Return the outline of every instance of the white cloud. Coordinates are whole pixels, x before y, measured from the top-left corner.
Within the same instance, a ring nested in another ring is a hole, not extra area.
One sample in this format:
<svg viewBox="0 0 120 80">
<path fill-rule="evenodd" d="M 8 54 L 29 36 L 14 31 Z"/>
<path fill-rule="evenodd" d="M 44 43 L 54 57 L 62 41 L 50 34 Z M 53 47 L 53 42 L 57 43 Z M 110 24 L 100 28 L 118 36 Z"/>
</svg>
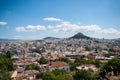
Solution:
<svg viewBox="0 0 120 80">
<path fill-rule="evenodd" d="M 70 31 L 91 31 L 96 32 L 102 29 L 97 25 L 89 25 L 85 26 L 69 23 L 71 22 L 62 22 L 61 24 L 54 26 L 54 30 L 52 31 L 65 31 L 63 32 Z"/>
<path fill-rule="evenodd" d="M 52 17 L 47 17 L 49 18 L 43 18 L 43 20 L 48 21 L 63 21 L 61 19 Z"/>
<path fill-rule="evenodd" d="M 65 32 L 77 32 L 75 31 L 80 32 L 85 31 L 90 32 L 94 34 L 94 33 L 98 33 L 102 34 L 100 33 L 107 34 L 120 34 L 120 31 L 113 28 L 104 29 L 99 26 L 94 24 L 95 25 L 85 25 L 73 24 L 67 21 L 62 21 L 61 23 L 53 26 L 48 26 L 47 28 L 52 30 L 56 32 L 62 31 Z"/>
<path fill-rule="evenodd" d="M 16 31 L 21 32 L 26 32 L 27 30 L 23 27 L 16 27 Z"/>
<path fill-rule="evenodd" d="M 41 25 L 35 25 L 37 26 L 29 25 L 25 27 L 16 27 L 16 31 L 21 32 L 32 31 L 45 30 L 46 30 L 45 26 Z"/>
<path fill-rule="evenodd" d="M 54 27 L 50 25 L 49 24 L 47 28 L 49 29 L 53 29 Z"/>
<path fill-rule="evenodd" d="M 84 26 L 79 26 L 80 30 L 89 31 L 98 32 L 96 31 L 102 30 L 100 29 L 102 28 L 97 25 L 88 25 Z"/>
<path fill-rule="evenodd" d="M 7 24 L 7 22 L 0 22 L 0 26 L 8 25 Z"/>
<path fill-rule="evenodd" d="M 59 24 L 51 25 L 47 25 L 47 27 L 46 27 L 43 25 L 35 25 L 37 26 L 32 25 L 28 25 L 24 27 L 16 27 L 16 31 L 21 32 L 36 31 L 41 30 L 45 30 L 50 31 L 48 30 L 58 32 L 62 31 L 61 32 L 63 31 L 64 32 L 87 32 L 89 35 L 89 33 L 94 34 L 103 34 L 104 35 L 105 34 L 110 35 L 108 34 L 119 35 L 120 33 L 120 31 L 116 29 L 112 28 L 109 28 L 105 29 L 101 27 L 100 26 L 95 24 L 87 25 L 83 25 L 76 23 L 77 24 L 70 23 L 72 22 L 62 20 L 57 18 L 51 17 L 47 18 L 42 19 L 44 20 L 51 21 L 60 21 L 60 23 Z"/>
<path fill-rule="evenodd" d="M 101 33 L 108 34 L 120 34 L 120 31 L 117 30 L 113 28 L 107 28 L 109 29 L 104 29 L 100 31 Z"/>
<path fill-rule="evenodd" d="M 35 26 L 31 25 L 29 25 L 25 27 L 27 31 L 33 31 L 42 30 L 46 30 L 45 26 L 39 25 Z"/>
</svg>

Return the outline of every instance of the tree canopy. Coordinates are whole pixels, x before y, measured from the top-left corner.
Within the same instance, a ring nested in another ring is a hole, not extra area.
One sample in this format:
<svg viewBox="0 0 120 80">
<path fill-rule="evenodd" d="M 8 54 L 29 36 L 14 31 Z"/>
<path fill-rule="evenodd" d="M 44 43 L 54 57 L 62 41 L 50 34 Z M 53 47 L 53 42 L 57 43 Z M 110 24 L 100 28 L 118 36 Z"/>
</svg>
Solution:
<svg viewBox="0 0 120 80">
<path fill-rule="evenodd" d="M 104 65 L 101 69 L 100 76 L 104 78 L 106 78 L 109 74 L 113 75 L 117 75 L 115 76 L 120 75 L 120 59 L 115 58 L 110 60 L 105 64 Z"/>
<path fill-rule="evenodd" d="M 13 62 L 11 58 L 11 52 L 7 52 L 6 55 L 2 54 L 0 54 L 0 80 L 11 80 L 11 78 L 9 72 L 10 71 L 14 70 L 15 69 L 15 65 L 14 67 Z"/>
<path fill-rule="evenodd" d="M 39 64 L 47 64 L 49 62 L 43 57 L 42 57 L 38 60 Z"/>
<path fill-rule="evenodd" d="M 83 70 L 76 72 L 77 73 L 73 76 L 74 78 L 74 80 L 94 80 L 91 74 L 85 70 Z"/>
</svg>

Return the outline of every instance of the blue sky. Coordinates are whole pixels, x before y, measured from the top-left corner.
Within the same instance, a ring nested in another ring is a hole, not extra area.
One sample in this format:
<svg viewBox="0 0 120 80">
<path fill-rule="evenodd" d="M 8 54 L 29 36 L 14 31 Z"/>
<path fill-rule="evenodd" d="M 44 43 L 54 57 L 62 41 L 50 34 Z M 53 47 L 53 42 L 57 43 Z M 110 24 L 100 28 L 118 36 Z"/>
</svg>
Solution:
<svg viewBox="0 0 120 80">
<path fill-rule="evenodd" d="M 77 32 L 81 32 L 88 36 L 94 37 L 97 38 L 105 38 L 109 39 L 114 38 L 120 38 L 120 0 L 0 0 L 0 38 L 20 39 L 41 39 L 45 37 L 51 36 L 63 38 L 65 37 L 66 38 L 71 36 L 77 33 Z"/>
</svg>

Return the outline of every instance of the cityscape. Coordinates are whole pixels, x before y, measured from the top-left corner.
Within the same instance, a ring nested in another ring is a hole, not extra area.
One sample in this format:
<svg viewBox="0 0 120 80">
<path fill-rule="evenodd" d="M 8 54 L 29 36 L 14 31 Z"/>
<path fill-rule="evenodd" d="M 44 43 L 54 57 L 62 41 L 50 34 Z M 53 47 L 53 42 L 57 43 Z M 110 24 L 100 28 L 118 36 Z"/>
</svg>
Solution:
<svg viewBox="0 0 120 80">
<path fill-rule="evenodd" d="M 45 0 L 0 0 L 0 80 L 120 80 L 120 25 L 119 20 L 120 22 L 120 15 L 119 17 L 120 11 L 119 12 L 120 4 L 119 0 L 75 0 L 51 0 L 53 1 Z"/>
</svg>

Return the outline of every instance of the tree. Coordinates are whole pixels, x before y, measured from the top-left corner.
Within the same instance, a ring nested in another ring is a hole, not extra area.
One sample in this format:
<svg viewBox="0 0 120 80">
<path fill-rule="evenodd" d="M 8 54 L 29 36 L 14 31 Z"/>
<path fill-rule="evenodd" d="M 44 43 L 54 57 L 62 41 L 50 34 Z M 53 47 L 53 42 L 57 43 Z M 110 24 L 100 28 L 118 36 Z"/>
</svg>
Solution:
<svg viewBox="0 0 120 80">
<path fill-rule="evenodd" d="M 14 70 L 15 68 L 13 64 L 13 61 L 9 58 L 11 57 L 7 57 L 6 59 L 6 55 L 0 54 L 0 80 L 11 80 L 11 78 L 9 72 L 10 71 Z"/>
<path fill-rule="evenodd" d="M 115 52 L 115 51 L 112 47 L 111 49 L 110 47 L 109 52 Z"/>
<path fill-rule="evenodd" d="M 86 60 L 82 57 L 81 58 L 77 58 L 76 57 L 75 62 L 77 65 L 78 66 L 81 64 L 85 64 Z"/>
<path fill-rule="evenodd" d="M 72 76 L 67 73 L 64 69 L 56 69 L 51 72 L 56 76 L 56 80 L 73 80 Z"/>
<path fill-rule="evenodd" d="M 59 59 L 61 60 L 59 61 L 67 62 L 65 63 L 70 63 L 71 62 L 68 58 L 64 57 Z"/>
<path fill-rule="evenodd" d="M 110 54 L 105 54 L 104 56 L 106 57 L 110 57 Z"/>
<path fill-rule="evenodd" d="M 37 74 L 36 77 L 37 79 L 42 78 L 43 78 L 44 73 L 42 72 L 41 72 Z"/>
<path fill-rule="evenodd" d="M 96 65 L 95 66 L 99 68 L 100 67 L 102 63 L 101 62 L 97 60 L 93 60 L 92 64 Z"/>
<path fill-rule="evenodd" d="M 70 68 L 71 72 L 72 71 L 76 70 L 77 64 L 73 62 L 71 62 L 70 64 L 69 62 Z"/>
<path fill-rule="evenodd" d="M 94 80 L 91 74 L 85 70 L 80 70 L 82 71 L 75 72 L 77 73 L 73 76 L 74 80 Z"/>
<path fill-rule="evenodd" d="M 46 72 L 43 76 L 43 80 L 55 80 L 56 77 L 55 76 L 52 72 Z"/>
<path fill-rule="evenodd" d="M 26 70 L 31 70 L 31 69 L 40 71 L 40 67 L 34 64 L 29 64 L 31 65 L 27 65 L 25 69 Z"/>
<path fill-rule="evenodd" d="M 10 58 L 6 58 L 6 56 L 2 54 L 0 54 L 0 70 L 3 69 L 1 70 L 6 70 L 11 71 L 15 69 L 15 65 L 14 67 L 13 62 Z"/>
<path fill-rule="evenodd" d="M 6 58 L 11 58 L 13 54 L 13 52 L 9 51 L 7 51 L 6 56 Z"/>
<path fill-rule="evenodd" d="M 39 64 L 47 64 L 49 62 L 43 57 L 42 57 L 38 60 Z"/>
<path fill-rule="evenodd" d="M 50 72 L 47 72 L 43 74 L 39 74 L 38 78 L 39 77 L 42 77 L 43 80 L 73 80 L 73 79 L 72 75 L 68 74 L 64 69 L 56 69 Z"/>
<path fill-rule="evenodd" d="M 114 73 L 112 74 L 118 76 L 116 75 L 120 75 L 120 59 L 115 58 L 110 60 L 105 64 L 104 64 L 102 68 L 101 69 L 100 76 L 104 78 L 107 78 L 108 74 L 108 73 L 112 73 L 110 74 Z"/>
<path fill-rule="evenodd" d="M 6 70 L 0 70 L 0 80 L 12 80 L 8 71 Z"/>
<path fill-rule="evenodd" d="M 56 76 L 56 80 L 73 80 L 73 77 L 72 76 L 68 74 L 63 74 L 65 75 L 60 75 Z"/>
<path fill-rule="evenodd" d="M 63 75 L 68 73 L 63 69 L 56 69 L 52 71 L 55 75 L 55 76 L 59 75 Z"/>
</svg>

